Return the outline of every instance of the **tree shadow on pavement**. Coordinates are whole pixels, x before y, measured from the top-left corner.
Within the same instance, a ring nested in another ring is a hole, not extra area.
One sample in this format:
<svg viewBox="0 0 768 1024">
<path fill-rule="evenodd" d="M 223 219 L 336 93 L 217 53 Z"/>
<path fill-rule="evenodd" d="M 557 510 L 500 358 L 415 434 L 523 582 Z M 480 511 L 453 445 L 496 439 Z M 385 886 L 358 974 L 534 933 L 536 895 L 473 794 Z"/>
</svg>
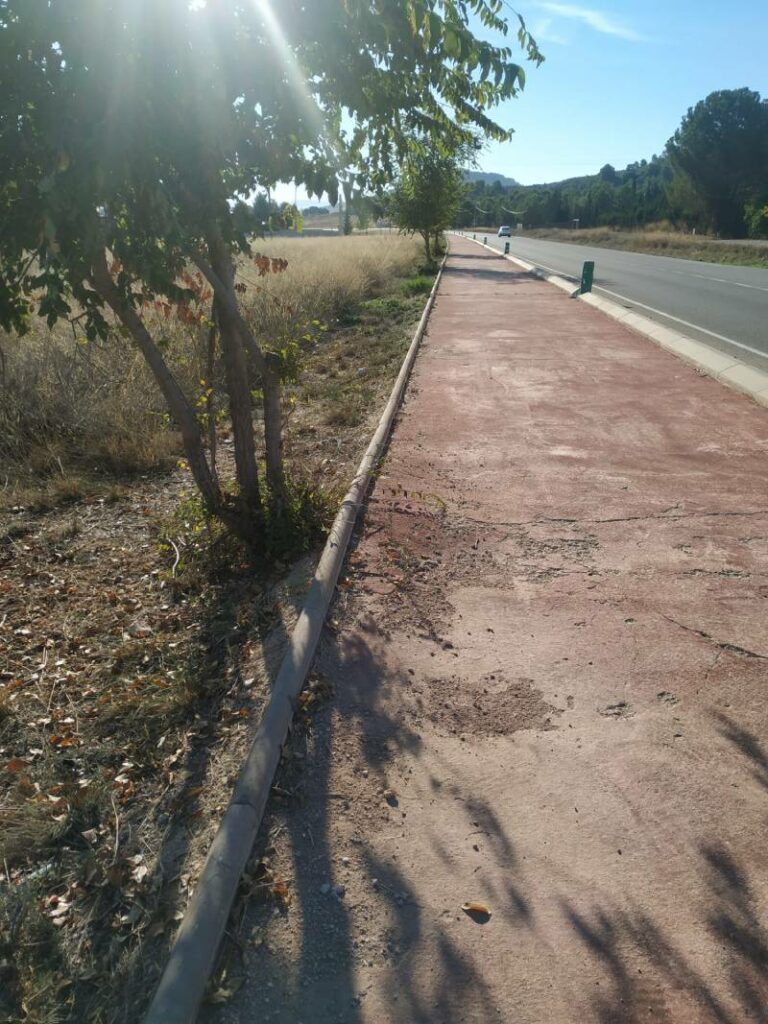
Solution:
<svg viewBox="0 0 768 1024">
<path fill-rule="evenodd" d="M 720 969 L 716 975 L 694 964 L 691 953 L 683 953 L 665 921 L 665 926 L 639 910 L 617 911 L 596 905 L 586 914 L 567 901 L 561 903 L 565 917 L 609 981 L 607 988 L 603 979 L 591 1005 L 595 1018 L 601 1024 L 637 1024 L 650 1018 L 670 1024 L 691 1020 L 716 1024 L 768 1023 L 768 926 L 758 915 L 756 885 L 746 868 L 721 841 L 701 843 L 698 848 L 699 870 L 705 886 L 700 928 L 720 952 Z M 765 788 L 768 778 L 766 752 L 757 738 L 723 715 L 718 715 L 722 736 L 752 763 L 754 779 Z M 692 949 L 698 947 L 695 938 L 688 943 Z M 759 880 L 764 888 L 764 871 Z M 762 868 L 768 863 L 763 856 Z"/>
<path fill-rule="evenodd" d="M 449 253 L 449 260 L 471 260 L 475 261 L 480 260 L 497 262 L 502 258 L 502 254 L 498 252 L 494 254 L 486 252 L 479 252 L 475 254 L 456 253 L 453 252 Z"/>
<path fill-rule="evenodd" d="M 719 724 L 719 731 L 721 735 L 735 746 L 751 762 L 753 778 L 764 788 L 768 790 L 768 753 L 763 747 L 756 736 L 736 724 L 730 717 L 718 712 L 714 717 Z"/>
<path fill-rule="evenodd" d="M 462 278 L 483 279 L 495 282 L 506 287 L 512 287 L 520 284 L 529 283 L 534 279 L 528 271 L 507 270 L 503 265 L 494 270 L 474 267 L 452 267 L 448 264 L 444 271 L 444 278 Z"/>
<path fill-rule="evenodd" d="M 201 1020 L 241 1024 L 271 1021 L 277 1024 L 361 1024 L 371 965 L 376 967 L 377 997 L 385 1001 L 388 1024 L 425 1024 L 465 1019 L 504 1020 L 487 983 L 450 934 L 447 924 L 455 922 L 458 906 L 449 911 L 423 905 L 415 880 L 394 860 L 383 860 L 376 850 L 375 836 L 402 826 L 405 796 L 388 791 L 387 769 L 406 754 L 418 760 L 422 750 L 417 718 L 399 699 L 409 688 L 409 677 L 384 665 L 365 635 L 375 626 L 361 623 L 341 638 L 326 630 L 315 665 L 316 676 L 338 687 L 333 699 L 297 716 L 287 762 L 282 765 L 273 790 L 287 799 L 272 798 L 254 857 L 270 856 L 272 844 L 282 833 L 289 847 L 291 905 L 283 923 L 281 910 L 268 900 L 251 901 L 240 932 L 241 944 L 258 942 L 257 951 L 245 953 L 243 990 L 231 1007 L 204 1010 Z M 516 859 L 510 842 L 492 811 L 479 800 L 465 800 L 468 831 L 476 826 L 488 833 L 496 857 Z M 508 900 L 498 899 L 499 914 L 506 901 L 510 916 L 518 920 L 531 916 L 528 904 L 516 891 Z M 350 764 L 366 784 L 352 791 L 349 775 L 336 770 L 343 763 Z M 338 831 L 355 800 L 355 829 Z M 421 957 L 428 954 L 430 969 L 424 971 Z"/>
</svg>

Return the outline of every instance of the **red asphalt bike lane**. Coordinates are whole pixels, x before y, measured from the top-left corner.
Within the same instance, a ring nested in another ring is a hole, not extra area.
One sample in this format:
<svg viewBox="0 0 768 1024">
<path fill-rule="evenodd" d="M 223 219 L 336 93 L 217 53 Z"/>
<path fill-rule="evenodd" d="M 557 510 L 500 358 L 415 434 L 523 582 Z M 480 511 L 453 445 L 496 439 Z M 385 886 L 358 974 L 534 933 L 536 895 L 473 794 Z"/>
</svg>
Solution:
<svg viewBox="0 0 768 1024">
<path fill-rule="evenodd" d="M 603 315 L 462 238 L 451 238 L 451 251 L 409 392 L 365 517 L 316 667 L 336 689 L 333 702 L 316 716 L 300 806 L 271 812 L 277 859 L 293 880 L 291 912 L 259 919 L 263 944 L 247 957 L 247 983 L 215 1020 L 422 1024 L 500 1021 L 518 1024 L 734 1023 L 768 1021 L 768 412 Z M 486 903 L 490 918 L 461 911 L 466 900 Z M 326 896 L 325 881 L 345 886 L 339 899 Z"/>
</svg>

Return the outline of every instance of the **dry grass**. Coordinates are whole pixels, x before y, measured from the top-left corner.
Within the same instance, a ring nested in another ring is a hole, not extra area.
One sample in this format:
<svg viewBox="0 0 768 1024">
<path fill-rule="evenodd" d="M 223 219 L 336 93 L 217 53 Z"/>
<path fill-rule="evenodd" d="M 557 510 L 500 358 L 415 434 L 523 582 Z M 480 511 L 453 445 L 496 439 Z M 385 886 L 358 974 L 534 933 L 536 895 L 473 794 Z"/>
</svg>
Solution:
<svg viewBox="0 0 768 1024">
<path fill-rule="evenodd" d="M 265 255 L 286 258 L 289 267 L 285 273 L 256 280 L 244 260 L 241 276 L 257 285 L 246 298 L 253 326 L 267 342 L 270 330 L 280 329 L 285 307 L 290 305 L 298 313 L 329 321 L 340 319 L 353 310 L 365 299 L 376 297 L 397 278 L 407 278 L 417 268 L 420 248 L 414 239 L 399 235 L 382 233 L 378 235 L 362 235 L 296 238 L 275 238 L 256 242 L 254 247 Z"/>
<path fill-rule="evenodd" d="M 123 1024 L 138 1019 L 197 871 L 207 836 L 225 805 L 239 757 L 269 692 L 269 684 L 314 568 L 314 552 L 265 576 L 241 557 L 224 571 L 214 551 L 195 574 L 182 569 L 204 528 L 191 512 L 190 482 L 185 471 L 123 480 L 92 494 L 92 427 L 77 419 L 77 380 L 91 408 L 102 408 L 101 430 L 112 429 L 135 404 L 141 416 L 156 407 L 140 370 L 121 347 L 122 366 L 110 392 L 106 350 L 93 350 L 99 373 L 76 368 L 66 390 L 72 399 L 53 409 L 40 398 L 35 415 L 56 442 L 56 424 L 72 424 L 78 470 L 74 471 L 68 444 L 56 449 L 55 470 L 24 507 L 7 505 L 0 535 L 0 867 L 8 883 L 0 887 L 0 1020 L 76 1024 Z M 331 488 L 347 481 L 362 452 L 422 310 L 423 296 L 408 297 L 403 287 L 420 264 L 419 246 L 406 238 L 273 240 L 263 250 L 290 260 L 287 273 L 257 278 L 252 264 L 242 270 L 258 289 L 244 297 L 264 340 L 293 336 L 310 319 L 322 319 L 329 329 L 299 336 L 301 361 L 286 394 L 288 459 L 309 486 Z M 68 338 L 38 330 L 12 372 L 53 385 L 57 376 L 43 364 L 51 345 L 58 369 L 67 369 Z M 194 373 L 197 338 L 176 332 L 170 342 L 179 372 Z M 18 430 L 13 436 L 15 461 L 39 450 L 35 435 Z M 99 380 L 112 398 L 99 403 Z M 226 452 L 226 423 L 219 439 Z"/>
<path fill-rule="evenodd" d="M 65 323 L 51 331 L 41 320 L 22 338 L 0 332 L 0 508 L 21 505 L 47 507 L 109 490 L 113 479 L 169 468 L 180 453 L 178 439 L 168 420 L 163 401 L 141 355 L 118 330 L 105 341 L 89 342 Z M 278 351 L 317 334 L 319 323 L 330 326 L 347 320 L 365 299 L 379 295 L 393 280 L 410 275 L 418 265 L 418 248 L 412 240 L 393 235 L 314 238 L 277 238 L 256 244 L 260 252 L 289 260 L 285 274 L 259 276 L 250 261 L 242 260 L 240 277 L 249 289 L 243 298 L 247 314 L 262 344 Z M 202 392 L 201 380 L 206 377 L 206 329 L 182 324 L 174 315 L 167 320 L 154 313 L 148 316 L 155 335 L 163 341 L 164 354 L 193 402 Z"/>
<path fill-rule="evenodd" d="M 106 489 L 117 478 L 169 468 L 179 451 L 177 437 L 170 427 L 162 399 L 142 357 L 118 331 L 103 341 L 90 342 L 64 324 L 50 330 L 40 321 L 24 338 L 0 333 L 0 467 L 5 483 L 0 507 L 18 504 L 53 505 Z M 202 341 L 177 324 L 168 334 L 167 354 L 182 379 L 188 384 L 200 377 Z"/>
<path fill-rule="evenodd" d="M 760 267 L 768 267 L 768 247 L 747 243 L 723 242 L 707 236 L 684 234 L 672 230 L 664 224 L 644 230 L 624 231 L 604 227 L 579 230 L 541 229 L 526 231 L 524 236 L 535 238 L 666 256 L 698 261 Z"/>
</svg>

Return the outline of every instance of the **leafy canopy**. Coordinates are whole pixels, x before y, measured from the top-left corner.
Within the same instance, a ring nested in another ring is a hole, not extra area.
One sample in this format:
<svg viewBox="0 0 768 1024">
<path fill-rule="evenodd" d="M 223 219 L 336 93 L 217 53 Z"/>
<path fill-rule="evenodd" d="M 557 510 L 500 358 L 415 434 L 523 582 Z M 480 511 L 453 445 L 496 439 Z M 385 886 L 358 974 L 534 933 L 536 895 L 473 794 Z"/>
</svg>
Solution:
<svg viewBox="0 0 768 1024">
<path fill-rule="evenodd" d="M 489 117 L 490 108 L 522 87 L 525 77 L 509 46 L 478 39 L 468 26 L 471 13 L 502 38 L 510 31 L 501 0 L 311 0 L 216 0 L 190 5 L 189 0 L 0 0 L 0 212 L 4 228 L 0 242 L 0 327 L 22 331 L 35 310 L 53 321 L 70 314 L 73 298 L 83 307 L 88 335 L 106 332 L 102 298 L 90 282 L 93 262 L 106 248 L 116 260 L 117 286 L 129 303 L 160 294 L 177 301 L 187 295 L 177 282 L 190 255 L 203 250 L 215 232 L 233 252 L 248 245 L 230 203 L 278 180 L 296 179 L 317 195 L 327 190 L 335 200 L 339 148 L 372 178 L 386 179 L 413 131 L 451 149 L 477 130 L 498 139 L 509 133 Z M 530 59 L 542 59 L 521 21 L 517 39 Z"/>
<path fill-rule="evenodd" d="M 744 88 L 714 92 L 690 109 L 668 144 L 668 152 L 674 166 L 688 177 L 709 210 L 715 229 L 723 233 L 739 237 L 745 233 L 744 210 L 746 205 L 758 195 L 768 193 L 768 101 L 762 100 L 757 92 Z"/>
<path fill-rule="evenodd" d="M 420 233 L 424 239 L 427 259 L 431 256 L 430 239 L 454 224 L 464 194 L 466 190 L 458 158 L 420 148 L 415 150 L 405 163 L 403 170 L 389 197 L 389 212 L 393 220 L 403 231 Z"/>
</svg>

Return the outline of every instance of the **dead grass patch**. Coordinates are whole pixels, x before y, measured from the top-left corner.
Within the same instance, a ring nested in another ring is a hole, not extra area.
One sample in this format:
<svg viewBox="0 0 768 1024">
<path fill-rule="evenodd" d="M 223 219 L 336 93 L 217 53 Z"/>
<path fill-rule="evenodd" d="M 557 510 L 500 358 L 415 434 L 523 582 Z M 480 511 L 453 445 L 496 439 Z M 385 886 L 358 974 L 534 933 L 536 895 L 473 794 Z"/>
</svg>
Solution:
<svg viewBox="0 0 768 1024">
<path fill-rule="evenodd" d="M 303 284 L 299 272 L 303 241 L 294 241 L 295 289 L 286 273 L 268 284 L 285 290 L 299 321 L 311 315 L 322 264 L 335 265 L 340 277 L 319 300 L 327 330 L 308 333 L 294 378 L 286 388 L 287 456 L 294 480 L 297 523 L 280 558 L 269 567 L 252 565 L 243 549 L 225 547 L 197 514 L 186 470 L 115 481 L 109 474 L 77 471 L 63 459 L 35 491 L 29 477 L 4 493 L 0 531 L 0 868 L 6 876 L 0 895 L 0 1020 L 76 1024 L 127 1024 L 138 1018 L 195 879 L 208 838 L 228 798 L 242 752 L 257 721 L 315 564 L 317 546 L 339 493 L 364 450 L 423 307 L 422 297 L 405 298 L 400 287 L 418 265 L 418 246 L 405 240 L 366 257 L 366 246 L 325 239 Z M 329 424 L 348 404 L 360 410 L 354 423 Z M 342 282 L 343 258 L 360 271 L 352 288 Z M 226 426 L 221 426 L 222 472 L 230 472 Z M 275 254 L 285 254 L 283 239 L 275 239 Z M 375 235 L 364 241 L 369 249 L 379 245 Z"/>
</svg>

